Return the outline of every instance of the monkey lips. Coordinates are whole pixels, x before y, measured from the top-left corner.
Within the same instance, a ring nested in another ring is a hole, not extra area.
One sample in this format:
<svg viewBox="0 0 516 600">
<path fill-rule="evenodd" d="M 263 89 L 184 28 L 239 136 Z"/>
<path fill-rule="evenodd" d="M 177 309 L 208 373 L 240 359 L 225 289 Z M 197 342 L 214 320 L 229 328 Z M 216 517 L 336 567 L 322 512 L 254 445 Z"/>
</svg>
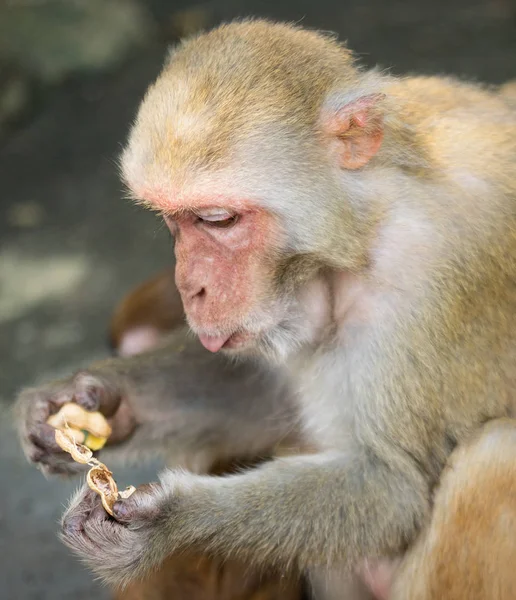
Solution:
<svg viewBox="0 0 516 600">
<path fill-rule="evenodd" d="M 228 350 L 231 349 L 237 349 L 244 346 L 256 337 L 256 334 L 248 332 L 238 332 L 227 336 L 229 335 L 217 336 L 209 336 L 200 334 L 198 337 L 202 345 L 211 352 L 215 353 L 222 349 Z"/>
</svg>

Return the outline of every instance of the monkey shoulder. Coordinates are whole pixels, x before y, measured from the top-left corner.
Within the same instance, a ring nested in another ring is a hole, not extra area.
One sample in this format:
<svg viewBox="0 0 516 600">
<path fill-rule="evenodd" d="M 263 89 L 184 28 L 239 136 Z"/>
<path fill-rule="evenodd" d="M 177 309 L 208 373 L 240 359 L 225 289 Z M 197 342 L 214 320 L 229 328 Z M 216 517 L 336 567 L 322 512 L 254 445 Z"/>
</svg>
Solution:
<svg viewBox="0 0 516 600">
<path fill-rule="evenodd" d="M 497 89 L 449 77 L 434 77 L 415 76 L 396 80 L 386 90 L 392 97 L 396 109 L 404 125 L 412 129 L 422 152 L 427 156 L 430 164 L 442 174 L 458 168 L 475 175 L 476 179 L 492 183 L 495 187 L 506 176 L 513 171 L 516 161 L 516 104 L 507 101 L 507 94 Z"/>
</svg>

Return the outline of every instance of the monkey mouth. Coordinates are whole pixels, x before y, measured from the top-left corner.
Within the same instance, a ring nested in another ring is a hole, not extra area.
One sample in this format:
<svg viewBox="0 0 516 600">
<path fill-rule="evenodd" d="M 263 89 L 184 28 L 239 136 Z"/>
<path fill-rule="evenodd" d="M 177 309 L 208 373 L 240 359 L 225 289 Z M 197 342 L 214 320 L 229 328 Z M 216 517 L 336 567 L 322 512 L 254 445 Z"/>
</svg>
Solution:
<svg viewBox="0 0 516 600">
<path fill-rule="evenodd" d="M 237 332 L 233 334 L 220 336 L 209 336 L 201 334 L 199 336 L 199 340 L 204 347 L 211 352 L 215 353 L 222 349 L 223 350 L 234 350 L 239 349 L 247 345 L 250 341 L 256 337 L 256 334 L 248 332 Z"/>
</svg>

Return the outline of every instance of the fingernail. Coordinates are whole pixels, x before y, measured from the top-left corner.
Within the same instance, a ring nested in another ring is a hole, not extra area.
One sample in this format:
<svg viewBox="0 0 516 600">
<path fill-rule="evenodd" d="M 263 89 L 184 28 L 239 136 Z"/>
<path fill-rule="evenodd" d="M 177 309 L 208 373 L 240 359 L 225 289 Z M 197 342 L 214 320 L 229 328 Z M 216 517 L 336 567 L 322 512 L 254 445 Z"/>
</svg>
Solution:
<svg viewBox="0 0 516 600">
<path fill-rule="evenodd" d="M 129 512 L 130 512 L 127 506 L 124 502 L 120 501 L 117 501 L 113 506 L 113 513 L 116 518 L 125 519 L 129 518 Z"/>
<path fill-rule="evenodd" d="M 87 410 L 92 411 L 98 409 L 98 389 L 91 387 L 84 390 L 85 391 L 78 392 L 76 399 L 77 399 L 79 404 L 80 404 Z"/>
</svg>

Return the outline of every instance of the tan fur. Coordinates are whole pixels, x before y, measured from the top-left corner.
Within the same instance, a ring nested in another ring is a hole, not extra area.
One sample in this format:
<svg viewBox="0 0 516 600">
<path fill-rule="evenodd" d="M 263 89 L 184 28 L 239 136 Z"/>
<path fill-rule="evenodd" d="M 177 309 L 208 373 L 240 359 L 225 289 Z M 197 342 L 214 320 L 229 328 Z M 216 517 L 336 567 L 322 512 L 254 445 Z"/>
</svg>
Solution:
<svg viewBox="0 0 516 600">
<path fill-rule="evenodd" d="M 230 144 L 236 131 L 244 138 L 258 125 L 270 123 L 280 119 L 286 123 L 301 128 L 315 122 L 321 104 L 329 87 L 336 78 L 348 75 L 351 81 L 355 80 L 351 54 L 340 44 L 328 37 L 324 39 L 314 33 L 279 25 L 272 27 L 267 22 L 250 22 L 239 25 L 237 29 L 232 24 L 220 27 L 204 35 L 185 41 L 171 53 L 171 59 L 160 77 L 147 93 L 143 105 L 161 106 L 160 111 L 140 111 L 133 136 L 144 130 L 151 134 L 146 153 L 157 165 L 146 164 L 155 172 L 166 170 L 177 173 L 178 167 L 187 163 L 201 167 L 218 166 L 229 158 Z M 283 86 L 284 71 L 294 53 L 302 62 L 306 56 L 304 68 L 291 73 L 291 85 Z M 190 116 L 202 124 L 199 128 L 181 126 L 182 120 Z M 132 156 L 126 156 L 123 165 L 126 179 L 133 181 L 133 173 L 126 163 L 132 161 Z M 186 104 L 189 109 L 178 119 L 177 108 Z M 250 71 L 248 65 L 250 60 L 258 67 Z M 214 87 L 215 80 L 224 84 Z M 321 58 L 313 62 L 314 54 Z"/>
<path fill-rule="evenodd" d="M 398 571 L 396 582 L 390 599 L 396 600 L 509 600 L 516 597 L 516 503 L 516 421 L 500 420 L 491 423 L 455 453 L 443 475 L 437 492 L 431 521 Z"/>
<path fill-rule="evenodd" d="M 516 107 L 516 81 L 513 80 L 501 86 L 500 91 L 503 98 Z"/>
</svg>

